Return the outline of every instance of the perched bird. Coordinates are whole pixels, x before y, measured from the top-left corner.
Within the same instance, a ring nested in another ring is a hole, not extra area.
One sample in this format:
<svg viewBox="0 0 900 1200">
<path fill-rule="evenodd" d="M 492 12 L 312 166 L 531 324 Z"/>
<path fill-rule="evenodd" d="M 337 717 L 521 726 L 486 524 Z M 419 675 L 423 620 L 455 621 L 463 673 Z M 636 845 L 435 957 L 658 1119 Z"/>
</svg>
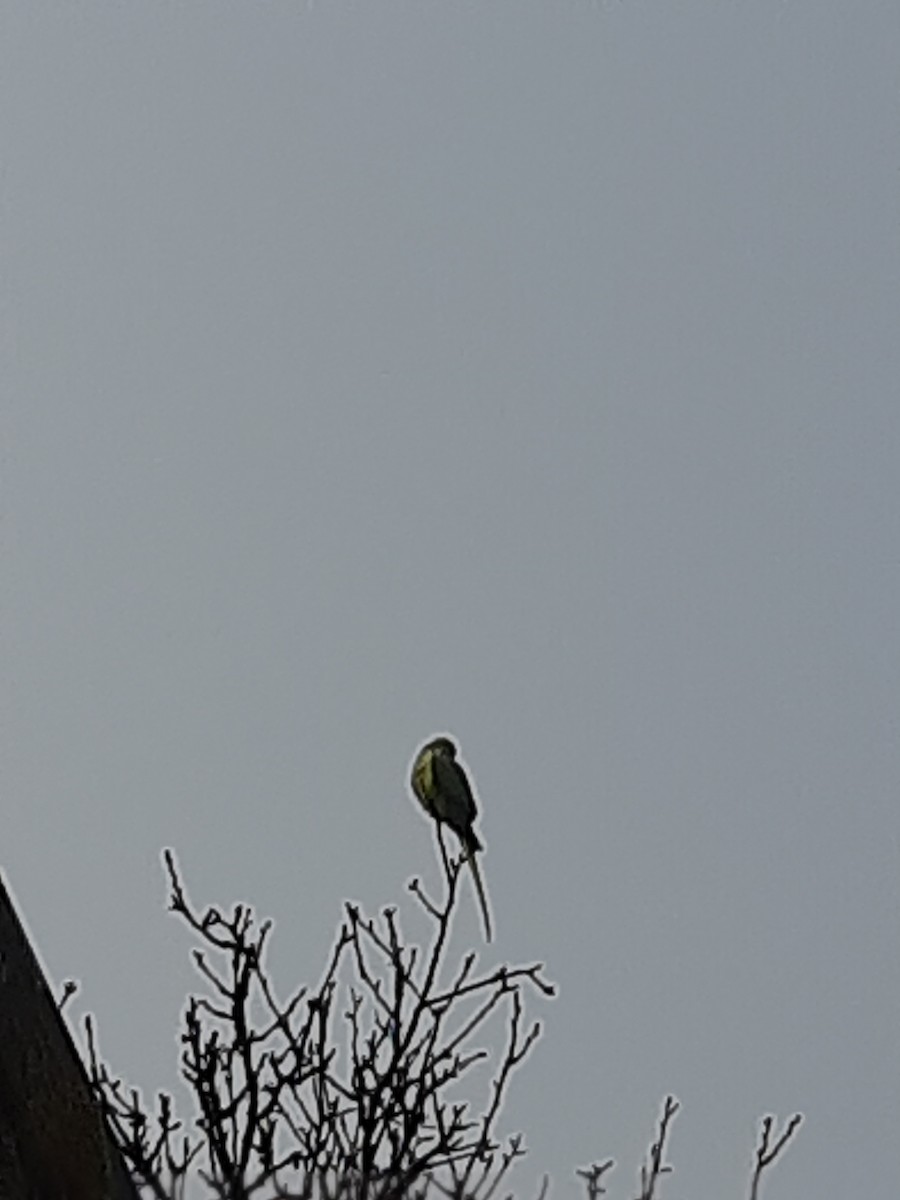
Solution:
<svg viewBox="0 0 900 1200">
<path fill-rule="evenodd" d="M 475 800 L 466 774 L 456 759 L 457 747 L 449 737 L 440 736 L 426 743 L 416 754 L 411 771 L 411 786 L 414 794 L 428 814 L 437 821 L 446 823 L 459 837 L 471 869 L 483 916 L 486 941 L 490 942 L 492 935 L 489 911 L 476 855 L 483 847 L 473 828 L 477 812 Z"/>
</svg>

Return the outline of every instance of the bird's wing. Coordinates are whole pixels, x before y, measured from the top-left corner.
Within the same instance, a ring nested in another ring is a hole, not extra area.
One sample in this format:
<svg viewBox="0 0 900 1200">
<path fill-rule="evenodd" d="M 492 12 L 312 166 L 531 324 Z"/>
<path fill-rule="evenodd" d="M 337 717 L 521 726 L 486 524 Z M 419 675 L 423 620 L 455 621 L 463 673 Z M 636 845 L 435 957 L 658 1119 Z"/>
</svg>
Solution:
<svg viewBox="0 0 900 1200">
<path fill-rule="evenodd" d="M 435 755 L 432 766 L 435 789 L 435 805 L 439 816 L 444 820 L 459 834 L 469 830 L 477 814 L 477 808 L 465 773 L 459 765 L 452 760 L 442 755 Z"/>
<path fill-rule="evenodd" d="M 411 786 L 415 795 L 425 810 L 433 817 L 437 815 L 434 808 L 435 792 L 434 765 L 435 756 L 432 750 L 425 749 L 418 754 L 413 765 L 411 776 Z"/>
</svg>

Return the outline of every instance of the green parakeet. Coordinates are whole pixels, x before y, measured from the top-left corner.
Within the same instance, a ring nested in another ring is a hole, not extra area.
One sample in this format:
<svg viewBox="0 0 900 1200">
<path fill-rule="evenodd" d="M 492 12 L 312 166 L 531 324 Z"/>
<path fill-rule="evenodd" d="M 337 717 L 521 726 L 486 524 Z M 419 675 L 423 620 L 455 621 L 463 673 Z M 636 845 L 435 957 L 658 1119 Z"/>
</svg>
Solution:
<svg viewBox="0 0 900 1200">
<path fill-rule="evenodd" d="M 446 823 L 459 837 L 471 869 L 483 916 L 486 941 L 490 942 L 492 935 L 490 915 L 476 855 L 483 847 L 473 828 L 477 810 L 472 790 L 464 770 L 456 760 L 457 747 L 450 738 L 441 736 L 429 741 L 416 753 L 411 774 L 411 785 L 413 792 L 427 813 L 437 821 Z"/>
</svg>

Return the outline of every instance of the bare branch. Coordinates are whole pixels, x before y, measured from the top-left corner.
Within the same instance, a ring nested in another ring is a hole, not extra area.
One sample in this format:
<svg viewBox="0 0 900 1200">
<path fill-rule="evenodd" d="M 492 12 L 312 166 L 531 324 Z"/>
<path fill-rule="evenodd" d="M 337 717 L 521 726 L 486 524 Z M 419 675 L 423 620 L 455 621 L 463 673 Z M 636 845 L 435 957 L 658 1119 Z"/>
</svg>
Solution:
<svg viewBox="0 0 900 1200">
<path fill-rule="evenodd" d="M 675 1097 L 670 1095 L 665 1098 L 662 1112 L 658 1122 L 656 1139 L 650 1145 L 645 1160 L 640 1169 L 639 1176 L 641 1189 L 637 1200 L 654 1200 L 657 1185 L 662 1175 L 671 1173 L 672 1167 L 664 1162 L 667 1142 L 671 1123 L 680 1106 Z"/>
<path fill-rule="evenodd" d="M 760 1131 L 755 1152 L 755 1162 L 750 1185 L 749 1200 L 758 1200 L 763 1171 L 781 1155 L 798 1130 L 803 1120 L 803 1113 L 795 1113 L 787 1122 L 781 1134 L 772 1140 L 773 1128 L 777 1119 L 768 1114 L 761 1119 Z"/>
<path fill-rule="evenodd" d="M 615 1161 L 611 1158 L 599 1163 L 593 1163 L 589 1167 L 576 1169 L 576 1174 L 585 1180 L 588 1200 L 596 1200 L 606 1193 L 606 1188 L 603 1184 L 603 1178 L 615 1165 Z"/>
</svg>

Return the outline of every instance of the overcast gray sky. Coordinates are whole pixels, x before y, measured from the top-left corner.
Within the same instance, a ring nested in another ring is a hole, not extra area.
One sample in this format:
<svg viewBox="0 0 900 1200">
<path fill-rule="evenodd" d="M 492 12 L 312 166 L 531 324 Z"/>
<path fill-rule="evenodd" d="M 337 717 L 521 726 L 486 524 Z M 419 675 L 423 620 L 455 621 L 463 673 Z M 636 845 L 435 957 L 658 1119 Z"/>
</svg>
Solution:
<svg viewBox="0 0 900 1200">
<path fill-rule="evenodd" d="M 431 833 L 405 791 L 413 749 L 436 729 L 456 734 L 479 791 L 497 938 L 484 962 L 543 959 L 562 996 L 544 1009 L 546 1037 L 514 1083 L 501 1128 L 528 1134 L 527 1188 L 546 1169 L 568 1197 L 572 1167 L 611 1154 L 621 1163 L 610 1194 L 625 1197 L 664 1092 L 683 1100 L 672 1146 L 671 1197 L 743 1197 L 758 1115 L 803 1110 L 808 1120 L 767 1194 L 801 1200 L 893 1193 L 900 1168 L 898 694 L 900 267 L 900 7 L 824 0 L 415 3 L 53 3 L 7 0 L 0 15 L 3 382 L 3 870 L 53 977 L 82 980 L 74 1012 L 95 1011 L 106 1056 L 136 1085 L 171 1086 L 176 1077 L 174 1031 L 190 975 L 187 936 L 165 912 L 159 849 L 173 845 L 198 903 L 247 900 L 278 920 L 272 964 L 281 989 L 317 978 L 345 899 L 401 905 L 413 937 L 426 931 L 403 889 L 413 873 L 436 879 Z M 459 951 L 481 939 L 471 894 L 457 925 Z"/>
</svg>

